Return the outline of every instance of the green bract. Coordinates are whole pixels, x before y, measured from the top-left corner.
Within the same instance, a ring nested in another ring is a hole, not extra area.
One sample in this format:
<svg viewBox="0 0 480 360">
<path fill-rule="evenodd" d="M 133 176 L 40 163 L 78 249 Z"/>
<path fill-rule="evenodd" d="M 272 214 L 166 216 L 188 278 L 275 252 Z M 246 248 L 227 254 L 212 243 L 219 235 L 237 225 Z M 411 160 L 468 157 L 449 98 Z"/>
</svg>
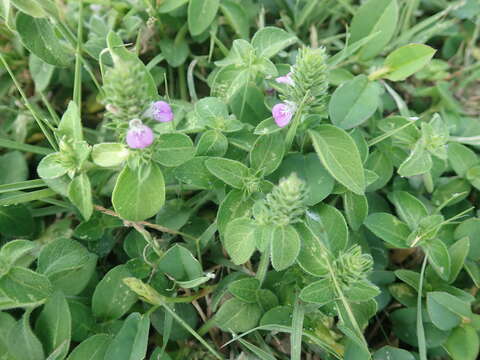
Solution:
<svg viewBox="0 0 480 360">
<path fill-rule="evenodd" d="M 347 360 L 476 360 L 480 350 L 480 218 L 480 115 L 478 96 L 480 72 L 480 5 L 477 0 L 182 0 L 106 1 L 0 0 L 0 360 L 172 360 L 176 359 Z"/>
</svg>

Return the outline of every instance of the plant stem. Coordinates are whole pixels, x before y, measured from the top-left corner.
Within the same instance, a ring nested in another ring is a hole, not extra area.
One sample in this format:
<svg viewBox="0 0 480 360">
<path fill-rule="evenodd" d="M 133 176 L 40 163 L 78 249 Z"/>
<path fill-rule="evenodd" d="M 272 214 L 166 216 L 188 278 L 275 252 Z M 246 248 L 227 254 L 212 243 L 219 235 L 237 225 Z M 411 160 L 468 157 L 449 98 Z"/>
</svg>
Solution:
<svg viewBox="0 0 480 360">
<path fill-rule="evenodd" d="M 298 126 L 299 126 L 302 113 L 305 102 L 309 95 L 309 91 L 307 91 L 298 107 L 298 109 L 296 110 L 294 118 L 288 130 L 285 140 L 285 153 L 286 155 L 289 151 L 293 143 L 293 141 L 295 137 Z"/>
<path fill-rule="evenodd" d="M 270 259 L 270 247 L 268 246 L 263 253 L 262 251 L 259 264 L 255 277 L 260 282 L 260 286 L 262 284 L 264 280 L 269 267 Z"/>
<path fill-rule="evenodd" d="M 98 205 L 94 205 L 95 210 L 99 211 L 108 215 L 116 217 L 124 220 L 125 225 L 134 227 L 134 225 L 138 225 L 148 227 L 156 230 L 162 232 L 169 233 L 175 235 L 179 235 L 190 239 L 196 241 L 196 237 L 190 235 L 185 233 L 181 232 L 159 225 L 144 221 L 133 222 L 122 219 L 120 215 L 118 215 L 115 211 L 107 209 L 102 206 Z"/>
</svg>

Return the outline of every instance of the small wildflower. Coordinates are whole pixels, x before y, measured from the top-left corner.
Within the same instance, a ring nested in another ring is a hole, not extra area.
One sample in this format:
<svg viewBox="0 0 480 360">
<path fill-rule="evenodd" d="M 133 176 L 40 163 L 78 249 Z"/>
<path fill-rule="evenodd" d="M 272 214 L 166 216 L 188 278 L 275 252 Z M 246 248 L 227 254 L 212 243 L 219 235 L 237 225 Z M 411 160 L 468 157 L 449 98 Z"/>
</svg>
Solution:
<svg viewBox="0 0 480 360">
<path fill-rule="evenodd" d="M 292 77 L 292 72 L 289 72 L 287 75 L 278 77 L 275 80 L 277 83 L 291 85 L 289 86 L 294 86 L 294 81 Z"/>
<path fill-rule="evenodd" d="M 127 133 L 126 138 L 127 145 L 131 148 L 138 149 L 145 148 L 149 146 L 153 143 L 154 137 L 153 131 L 149 127 L 145 125 L 138 119 L 134 119 L 129 122 L 130 127 Z"/>
<path fill-rule="evenodd" d="M 157 101 L 152 103 L 146 115 L 153 118 L 155 120 L 161 122 L 169 122 L 173 120 L 174 115 L 170 105 L 167 102 L 163 101 Z"/>
<path fill-rule="evenodd" d="M 272 115 L 275 121 L 278 126 L 283 128 L 289 124 L 292 118 L 295 111 L 295 104 L 291 102 L 283 102 L 285 103 L 280 103 L 273 106 L 272 111 Z"/>
</svg>

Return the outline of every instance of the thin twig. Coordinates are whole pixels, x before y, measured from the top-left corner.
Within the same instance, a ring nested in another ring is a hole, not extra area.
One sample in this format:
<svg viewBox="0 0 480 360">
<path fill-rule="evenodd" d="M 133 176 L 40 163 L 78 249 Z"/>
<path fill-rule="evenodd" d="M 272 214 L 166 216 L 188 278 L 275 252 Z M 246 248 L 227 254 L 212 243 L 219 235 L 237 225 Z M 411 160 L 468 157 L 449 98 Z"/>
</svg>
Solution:
<svg viewBox="0 0 480 360">
<path fill-rule="evenodd" d="M 139 226 L 143 226 L 148 227 L 161 232 L 168 233 L 175 235 L 178 235 L 197 241 L 197 238 L 188 234 L 181 232 L 159 225 L 155 224 L 145 221 L 137 221 L 137 222 L 125 220 L 118 214 L 112 210 L 104 208 L 103 206 L 97 205 L 93 205 L 96 210 L 106 214 L 112 216 L 122 219 L 126 227 L 127 226 L 133 227 L 135 228 Z"/>
</svg>

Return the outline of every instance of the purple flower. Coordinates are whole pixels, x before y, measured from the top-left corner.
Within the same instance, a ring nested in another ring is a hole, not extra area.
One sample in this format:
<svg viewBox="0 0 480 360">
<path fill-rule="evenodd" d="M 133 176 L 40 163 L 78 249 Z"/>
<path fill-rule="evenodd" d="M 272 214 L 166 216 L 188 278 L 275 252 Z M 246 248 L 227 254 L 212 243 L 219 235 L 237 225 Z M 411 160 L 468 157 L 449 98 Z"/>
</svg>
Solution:
<svg viewBox="0 0 480 360">
<path fill-rule="evenodd" d="M 290 71 L 287 75 L 278 77 L 274 80 L 278 83 L 285 84 L 292 86 L 294 86 L 294 81 L 291 76 L 292 74 Z"/>
<path fill-rule="evenodd" d="M 161 122 L 169 122 L 173 120 L 174 115 L 170 105 L 167 102 L 163 101 L 157 101 L 152 103 L 150 108 L 147 112 L 147 116 L 151 117 L 155 120 Z"/>
<path fill-rule="evenodd" d="M 280 103 L 273 106 L 272 111 L 272 115 L 277 125 L 282 128 L 289 124 L 292 118 L 295 111 L 295 104 L 291 102 L 286 102 L 284 103 Z"/>
<path fill-rule="evenodd" d="M 130 127 L 127 133 L 126 137 L 126 141 L 129 147 L 134 149 L 138 149 L 145 148 L 149 146 L 153 143 L 154 137 L 153 131 L 149 127 L 145 125 L 138 119 L 132 119 L 129 124 Z"/>
</svg>

